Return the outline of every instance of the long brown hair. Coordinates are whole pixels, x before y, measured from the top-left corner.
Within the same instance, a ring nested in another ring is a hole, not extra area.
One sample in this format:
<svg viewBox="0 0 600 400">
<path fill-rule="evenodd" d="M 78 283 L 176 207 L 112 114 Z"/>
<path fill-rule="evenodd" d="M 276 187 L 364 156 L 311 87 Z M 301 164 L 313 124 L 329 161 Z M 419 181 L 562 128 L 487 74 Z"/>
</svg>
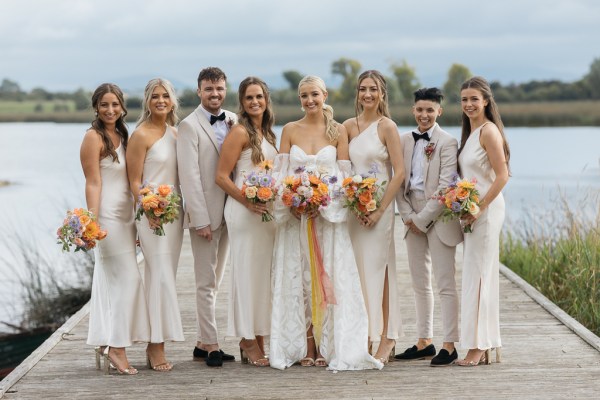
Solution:
<svg viewBox="0 0 600 400">
<path fill-rule="evenodd" d="M 510 149 L 504 133 L 504 126 L 500 116 L 496 102 L 495 102 L 491 88 L 489 84 L 483 77 L 475 76 L 464 82 L 461 87 L 461 91 L 467 89 L 471 88 L 479 91 L 488 103 L 484 108 L 485 116 L 488 120 L 495 124 L 500 132 L 503 142 L 503 147 L 507 165 L 509 172 Z M 461 153 L 472 130 L 469 117 L 462 111 L 462 124 L 461 143 L 457 154 Z"/>
<path fill-rule="evenodd" d="M 251 158 L 252 162 L 256 165 L 265 160 L 262 152 L 261 139 L 249 116 L 243 106 L 243 100 L 247 90 L 250 85 L 258 85 L 262 89 L 266 104 L 266 108 L 263 114 L 261 124 L 261 129 L 263 137 L 272 145 L 276 148 L 276 137 L 272 128 L 274 124 L 274 116 L 268 88 L 265 82 L 257 77 L 250 76 L 246 78 L 240 83 L 238 91 L 239 108 L 238 111 L 238 123 L 244 126 L 248 134 L 250 146 L 252 150 Z"/>
<path fill-rule="evenodd" d="M 325 121 L 326 129 L 326 136 L 330 142 L 336 141 L 339 136 L 338 128 L 338 124 L 333 118 L 333 109 L 330 105 L 323 103 L 322 110 Z M 318 87 L 323 94 L 327 94 L 327 91 L 325 83 L 320 77 L 308 75 L 301 79 L 298 85 L 298 94 L 300 93 L 300 89 L 302 85 L 308 84 L 312 84 Z"/>
<path fill-rule="evenodd" d="M 92 96 L 92 106 L 94 109 L 97 117 L 92 121 L 91 126 L 101 137 L 103 144 L 103 148 L 101 154 L 101 159 L 107 156 L 111 156 L 114 161 L 120 162 L 112 141 L 107 131 L 104 123 L 98 116 L 98 109 L 99 103 L 104 95 L 110 93 L 114 94 L 117 98 L 121 106 L 123 112 L 118 118 L 115 125 L 115 131 L 120 137 L 123 150 L 126 150 L 128 142 L 128 131 L 124 121 L 127 111 L 123 93 L 117 85 L 110 83 L 104 83 L 97 87 Z"/>
<path fill-rule="evenodd" d="M 379 71 L 375 70 L 367 70 L 360 74 L 358 78 L 356 89 L 355 106 L 355 115 L 358 121 L 358 115 L 363 112 L 363 108 L 359 101 L 359 95 L 360 85 L 362 81 L 368 78 L 373 79 L 378 89 L 382 94 L 382 98 L 378 101 L 377 113 L 382 116 L 389 118 L 391 118 L 389 110 L 387 84 L 385 78 Z"/>
</svg>

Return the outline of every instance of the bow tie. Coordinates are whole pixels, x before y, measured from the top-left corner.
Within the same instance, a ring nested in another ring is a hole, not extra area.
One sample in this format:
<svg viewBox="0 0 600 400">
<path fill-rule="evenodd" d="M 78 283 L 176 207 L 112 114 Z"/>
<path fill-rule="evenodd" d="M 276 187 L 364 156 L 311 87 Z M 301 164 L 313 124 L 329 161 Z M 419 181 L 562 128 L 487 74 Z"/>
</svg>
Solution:
<svg viewBox="0 0 600 400">
<path fill-rule="evenodd" d="M 427 140 L 425 141 L 430 141 L 430 138 L 427 132 L 420 134 L 416 132 L 412 132 L 412 135 L 415 141 L 415 143 L 420 139 Z"/>
<path fill-rule="evenodd" d="M 211 115 L 210 118 L 210 124 L 213 125 L 214 125 L 215 122 L 219 120 L 222 121 L 224 121 L 226 116 L 224 112 L 222 112 L 219 116 Z"/>
</svg>

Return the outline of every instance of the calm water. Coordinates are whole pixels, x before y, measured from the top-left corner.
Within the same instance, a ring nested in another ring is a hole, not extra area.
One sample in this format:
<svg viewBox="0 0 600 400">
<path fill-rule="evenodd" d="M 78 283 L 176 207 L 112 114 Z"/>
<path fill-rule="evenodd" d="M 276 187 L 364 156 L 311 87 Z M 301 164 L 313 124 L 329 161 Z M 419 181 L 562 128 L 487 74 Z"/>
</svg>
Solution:
<svg viewBox="0 0 600 400">
<path fill-rule="evenodd" d="M 6 265 L 11 258 L 9 249 L 15 247 L 15 239 L 39 248 L 59 272 L 66 257 L 55 243 L 55 231 L 62 220 L 66 209 L 85 206 L 83 179 L 79 159 L 79 148 L 83 134 L 89 125 L 85 124 L 23 123 L 0 123 L 0 180 L 8 180 L 16 184 L 0 188 L 0 321 L 15 321 L 20 309 L 16 274 L 21 273 L 18 265 Z M 513 175 L 504 192 L 507 203 L 507 217 L 510 224 L 517 224 L 527 210 L 552 209 L 558 187 L 565 191 L 571 199 L 591 191 L 600 191 L 600 128 L 577 127 L 573 128 L 508 128 L 506 132 L 512 151 L 511 167 Z M 460 131 L 458 127 L 445 128 L 458 138 Z M 400 131 L 410 130 L 401 126 Z"/>
</svg>

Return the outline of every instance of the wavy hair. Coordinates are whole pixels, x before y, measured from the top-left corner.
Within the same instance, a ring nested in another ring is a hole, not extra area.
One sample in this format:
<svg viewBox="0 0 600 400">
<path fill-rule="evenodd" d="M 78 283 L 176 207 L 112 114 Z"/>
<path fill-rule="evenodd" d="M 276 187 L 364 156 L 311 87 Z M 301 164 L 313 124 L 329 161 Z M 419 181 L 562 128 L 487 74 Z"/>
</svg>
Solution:
<svg viewBox="0 0 600 400">
<path fill-rule="evenodd" d="M 142 111 L 136 125 L 138 126 L 150 119 L 151 115 L 151 111 L 149 106 L 154 89 L 159 86 L 162 86 L 168 93 L 172 103 L 172 107 L 167 117 L 167 123 L 172 126 L 175 126 L 179 120 L 179 118 L 177 114 L 179 109 L 179 103 L 173 85 L 168 80 L 160 78 L 154 78 L 149 81 L 144 90 L 144 99 L 142 105 Z"/>
<path fill-rule="evenodd" d="M 266 83 L 257 77 L 251 76 L 246 78 L 240 83 L 238 91 L 239 108 L 238 111 L 238 123 L 244 126 L 248 134 L 250 146 L 252 150 L 251 159 L 255 165 L 265 160 L 262 152 L 261 139 L 248 114 L 243 106 L 243 100 L 249 86 L 253 85 L 257 85 L 262 88 L 266 103 L 266 108 L 263 114 L 260 128 L 263 136 L 273 147 L 277 148 L 276 143 L 276 137 L 272 128 L 274 124 L 274 115 L 269 91 Z"/>
<path fill-rule="evenodd" d="M 504 133 L 504 126 L 500 116 L 496 102 L 495 102 L 491 88 L 489 84 L 483 77 L 475 76 L 464 82 L 461 87 L 461 91 L 469 88 L 474 89 L 480 92 L 484 99 L 488 101 L 488 105 L 484 107 L 485 117 L 497 126 L 501 134 L 503 144 L 503 148 L 507 165 L 510 173 L 509 163 L 510 157 L 510 149 Z M 470 120 L 466 114 L 462 111 L 462 123 L 461 142 L 458 154 L 460 155 L 472 130 Z"/>
<path fill-rule="evenodd" d="M 382 116 L 389 118 L 391 118 L 389 110 L 388 100 L 388 96 L 387 83 L 384 76 L 380 72 L 376 70 L 367 70 L 360 74 L 358 78 L 356 89 L 355 106 L 355 116 L 357 117 L 362 112 L 364 108 L 360 103 L 358 98 L 360 87 L 361 82 L 366 79 L 369 78 L 373 79 L 378 89 L 382 94 L 382 98 L 378 101 L 377 113 Z"/>
<path fill-rule="evenodd" d="M 334 142 L 338 138 L 339 134 L 338 129 L 338 124 L 333 118 L 333 108 L 329 105 L 323 103 L 323 114 L 325 119 L 326 129 L 326 136 L 330 142 Z M 298 94 L 300 94 L 300 89 L 303 85 L 308 84 L 312 84 L 316 86 L 320 89 L 323 94 L 327 94 L 327 91 L 325 83 L 320 77 L 308 75 L 301 79 L 298 85 Z"/>
<path fill-rule="evenodd" d="M 99 104 L 104 95 L 110 93 L 114 94 L 117 98 L 123 111 L 117 120 L 115 126 L 115 131 L 120 137 L 124 150 L 126 150 L 128 142 L 128 130 L 124 121 L 124 119 L 127 113 L 123 92 L 117 85 L 110 83 L 103 83 L 95 89 L 92 95 L 92 106 L 96 113 L 96 118 L 92 121 L 91 126 L 101 137 L 103 144 L 103 148 L 101 154 L 101 158 L 111 156 L 114 161 L 120 162 L 112 141 L 107 131 L 104 123 L 98 116 L 98 110 Z"/>
</svg>

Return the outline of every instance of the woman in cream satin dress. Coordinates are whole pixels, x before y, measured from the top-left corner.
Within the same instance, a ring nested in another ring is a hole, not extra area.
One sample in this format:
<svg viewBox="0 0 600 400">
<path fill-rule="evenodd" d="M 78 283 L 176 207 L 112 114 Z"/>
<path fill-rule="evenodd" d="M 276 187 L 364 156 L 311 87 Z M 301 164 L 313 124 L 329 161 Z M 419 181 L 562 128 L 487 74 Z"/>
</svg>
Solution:
<svg viewBox="0 0 600 400">
<path fill-rule="evenodd" d="M 460 347 L 469 349 L 465 359 L 456 362 L 461 366 L 473 366 L 489 362 L 490 349 L 495 347 L 497 361 L 501 345 L 499 321 L 499 238 L 505 215 L 505 205 L 501 191 L 509 179 L 509 164 L 510 152 L 503 130 L 503 125 L 489 85 L 486 80 L 480 77 L 474 77 L 464 82 L 461 88 L 462 123 L 462 134 L 458 160 L 460 174 L 464 178 L 477 180 L 476 187 L 480 195 L 479 213 L 465 217 L 462 223 L 471 225 L 472 233 L 464 233 L 461 309 L 461 328 Z"/>
<path fill-rule="evenodd" d="M 132 375 L 138 373 L 128 362 L 125 349 L 135 342 L 148 342 L 150 330 L 141 276 L 137 265 L 135 243 L 135 227 L 133 219 L 133 198 L 130 192 L 126 171 L 125 152 L 128 142 L 128 132 L 123 120 L 127 113 L 122 92 L 115 84 L 106 83 L 99 86 L 92 95 L 92 105 L 96 113 L 96 118 L 87 132 L 81 145 L 81 162 L 86 181 L 85 190 L 88 209 L 97 214 L 99 225 L 109 233 L 94 249 L 95 261 L 93 280 L 88 338 L 87 343 L 96 346 L 98 368 L 100 354 L 105 351 L 105 356 L 110 362 L 104 362 L 107 368 L 111 362 L 119 373 Z"/>
<path fill-rule="evenodd" d="M 238 124 L 234 125 L 223 143 L 216 175 L 216 182 L 229 196 L 226 202 L 224 213 L 228 229 L 230 244 L 231 285 L 229 296 L 228 331 L 226 336 L 241 337 L 240 348 L 242 362 L 257 366 L 269 366 L 269 360 L 265 357 L 264 338 L 270 334 L 271 302 L 271 267 L 275 230 L 275 222 L 262 222 L 262 214 L 268 211 L 265 204 L 252 202 L 243 195 L 240 190 L 248 174 L 259 169 L 261 162 L 272 162 L 277 154 L 275 134 L 272 129 L 274 118 L 267 85 L 257 77 L 248 77 L 240 83 L 238 93 L 240 106 Z M 234 172 L 234 181 L 230 178 Z"/>
<path fill-rule="evenodd" d="M 272 308 L 270 350 L 270 363 L 273 368 L 284 369 L 298 362 L 305 367 L 317 366 L 337 370 L 381 369 L 383 365 L 368 353 L 368 321 L 359 278 L 346 223 L 347 212 L 339 198 L 334 198 L 329 205 L 310 215 L 298 215 L 276 202 L 277 227 L 272 274 Z M 335 186 L 334 181 L 341 182 L 344 173 L 350 174 L 347 136 L 345 128 L 333 120 L 333 109 L 324 103 L 328 95 L 324 83 L 319 77 L 307 76 L 299 84 L 299 97 L 306 115 L 300 120 L 289 123 L 283 128 L 280 149 L 274 172 L 281 178 L 293 174 L 300 167 L 317 172 Z M 308 241 L 309 225 L 313 227 L 322 259 L 323 268 L 331 283 L 332 290 L 322 303 L 316 305 L 312 287 L 310 254 Z"/>
<path fill-rule="evenodd" d="M 152 224 L 146 217 L 142 217 L 137 226 L 140 244 L 145 260 L 145 286 L 150 318 L 150 342 L 147 348 L 148 366 L 157 371 L 170 371 L 173 365 L 165 359 L 164 341 L 183 341 L 184 339 L 175 283 L 177 269 L 182 243 L 183 233 L 181 217 L 171 223 L 164 225 L 165 236 L 158 236 L 153 233 Z M 173 126 L 177 123 L 177 100 L 172 86 L 168 81 L 161 79 L 153 79 L 146 85 L 142 112 L 135 131 L 132 135 L 127 152 L 128 173 L 131 190 L 137 197 L 142 183 L 158 185 L 171 185 L 177 193 L 179 188 L 176 153 L 176 131 Z"/>
<path fill-rule="evenodd" d="M 390 117 L 387 101 L 387 87 L 385 79 L 382 74 L 374 70 L 367 70 L 359 76 L 355 104 L 358 116 L 344 122 L 349 138 L 349 153 L 354 174 L 375 176 L 379 185 L 386 181 L 379 208 L 365 216 L 350 216 L 348 224 L 369 317 L 369 341 L 380 341 L 375 357 L 384 363 L 394 356 L 395 341 L 399 336 L 401 323 L 397 295 L 395 248 L 394 240 L 395 196 L 404 180 L 403 154 L 397 127 Z"/>
</svg>

